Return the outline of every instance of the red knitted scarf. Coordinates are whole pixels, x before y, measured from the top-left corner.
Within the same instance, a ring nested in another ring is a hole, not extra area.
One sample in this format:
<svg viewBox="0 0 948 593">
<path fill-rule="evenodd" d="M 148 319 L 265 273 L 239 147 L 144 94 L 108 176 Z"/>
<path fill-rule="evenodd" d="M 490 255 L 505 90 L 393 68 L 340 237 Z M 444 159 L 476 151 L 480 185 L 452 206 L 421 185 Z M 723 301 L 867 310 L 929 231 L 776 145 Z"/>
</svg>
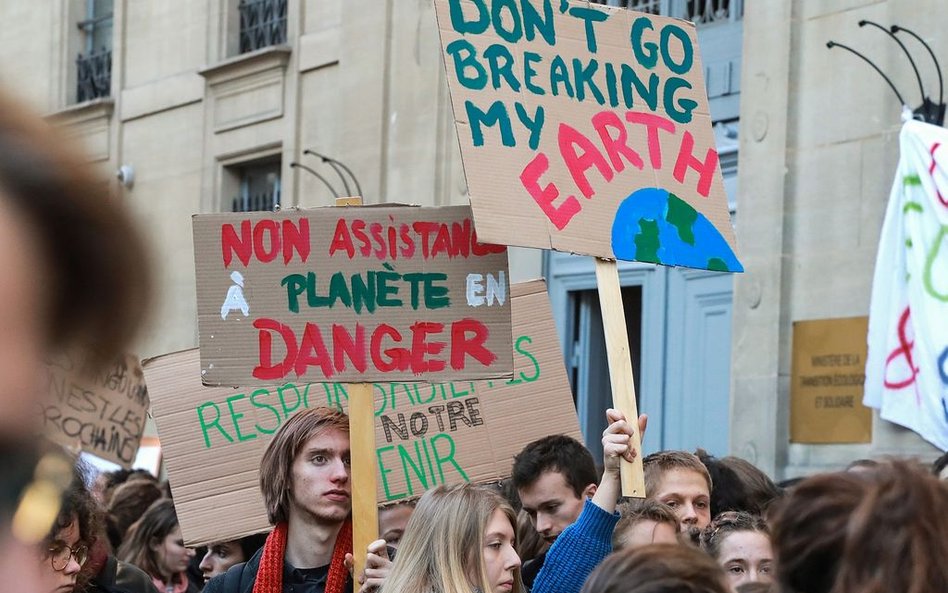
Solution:
<svg viewBox="0 0 948 593">
<path fill-rule="evenodd" d="M 283 587 L 283 571 L 288 529 L 288 524 L 284 522 L 278 524 L 268 537 L 265 544 L 253 590 L 253 593 L 282 593 Z M 325 593 L 343 593 L 349 574 L 344 562 L 346 553 L 352 553 L 353 545 L 351 520 L 346 520 L 337 537 L 328 573 L 325 589 Z"/>
</svg>

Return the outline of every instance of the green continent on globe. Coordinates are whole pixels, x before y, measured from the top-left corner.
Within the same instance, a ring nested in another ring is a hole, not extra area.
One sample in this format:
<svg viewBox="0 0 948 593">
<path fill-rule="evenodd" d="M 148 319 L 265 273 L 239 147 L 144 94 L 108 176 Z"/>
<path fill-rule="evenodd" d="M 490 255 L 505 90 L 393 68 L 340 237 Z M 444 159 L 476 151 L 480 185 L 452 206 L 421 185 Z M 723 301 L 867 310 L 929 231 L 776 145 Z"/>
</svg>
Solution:
<svg viewBox="0 0 948 593">
<path fill-rule="evenodd" d="M 676 227 L 679 237 L 685 244 L 695 246 L 695 237 L 693 229 L 694 224 L 698 218 L 698 213 L 691 205 L 677 197 L 675 194 L 669 193 L 669 198 L 667 204 L 667 210 L 665 218 L 670 224 Z"/>
<path fill-rule="evenodd" d="M 640 232 L 635 235 L 634 240 L 636 248 L 636 260 L 657 263 L 661 263 L 658 256 L 658 250 L 660 246 L 658 221 L 643 218 L 638 221 Z"/>
<path fill-rule="evenodd" d="M 721 259 L 716 257 L 708 258 L 707 268 L 708 270 L 725 272 L 729 271 L 726 263 Z"/>
</svg>

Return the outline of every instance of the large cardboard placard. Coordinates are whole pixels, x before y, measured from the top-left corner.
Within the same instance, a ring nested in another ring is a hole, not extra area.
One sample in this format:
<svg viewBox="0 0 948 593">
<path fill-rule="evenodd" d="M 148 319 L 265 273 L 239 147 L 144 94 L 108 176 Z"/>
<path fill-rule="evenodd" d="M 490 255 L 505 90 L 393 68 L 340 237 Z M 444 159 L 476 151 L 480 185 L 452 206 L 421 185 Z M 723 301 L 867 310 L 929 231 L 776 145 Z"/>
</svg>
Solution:
<svg viewBox="0 0 948 593">
<path fill-rule="evenodd" d="M 508 477 L 514 456 L 528 442 L 557 432 L 581 439 L 571 393 L 558 343 L 544 282 L 536 281 L 513 286 L 514 352 L 514 377 L 508 380 L 441 383 L 391 383 L 374 385 L 378 474 L 378 501 L 383 504 L 415 498 L 434 485 L 464 481 L 483 483 Z M 157 424 L 180 523 L 188 546 L 233 539 L 269 528 L 258 484 L 259 461 L 272 435 L 289 416 L 307 407 L 328 406 L 347 409 L 348 397 L 344 384 L 288 385 L 247 390 L 202 387 L 197 374 L 199 363 L 196 349 L 150 359 L 144 364 L 152 395 L 152 410 Z"/>
<path fill-rule="evenodd" d="M 149 399 L 142 367 L 137 356 L 129 354 L 118 360 L 103 372 L 91 375 L 74 356 L 64 355 L 51 362 L 46 369 L 50 395 L 42 405 L 45 435 L 53 441 L 74 451 L 84 451 L 127 468 L 131 467 L 139 448 L 146 421 Z"/>
<path fill-rule="evenodd" d="M 478 232 L 485 241 L 559 250 L 596 256 L 718 270 L 741 271 L 715 145 L 694 24 L 684 21 L 609 7 L 562 0 L 434 0 L 465 173 Z"/>
<path fill-rule="evenodd" d="M 468 206 L 431 208 L 392 206 L 364 208 L 324 208 L 292 211 L 195 215 L 193 219 L 202 377 L 204 384 L 238 386 L 323 381 L 353 382 L 438 380 L 510 377 L 512 362 L 506 247 L 479 243 Z"/>
<path fill-rule="evenodd" d="M 867 346 L 868 317 L 855 317 L 794 322 L 791 388 L 791 441 L 799 443 L 870 443 L 872 435 L 872 411 L 862 403 L 864 387 Z"/>
</svg>

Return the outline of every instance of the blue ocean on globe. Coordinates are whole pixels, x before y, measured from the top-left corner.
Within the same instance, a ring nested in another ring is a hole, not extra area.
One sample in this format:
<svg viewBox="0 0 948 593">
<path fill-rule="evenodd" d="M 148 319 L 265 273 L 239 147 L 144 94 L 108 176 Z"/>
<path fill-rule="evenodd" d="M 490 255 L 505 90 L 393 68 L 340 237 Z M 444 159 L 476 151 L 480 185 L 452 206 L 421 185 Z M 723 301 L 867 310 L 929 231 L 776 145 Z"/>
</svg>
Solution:
<svg viewBox="0 0 948 593">
<path fill-rule="evenodd" d="M 708 219 L 683 200 L 663 188 L 644 188 L 634 192 L 621 202 L 612 227 L 612 249 L 617 259 L 729 272 L 743 272 L 744 268 L 725 239 Z"/>
</svg>

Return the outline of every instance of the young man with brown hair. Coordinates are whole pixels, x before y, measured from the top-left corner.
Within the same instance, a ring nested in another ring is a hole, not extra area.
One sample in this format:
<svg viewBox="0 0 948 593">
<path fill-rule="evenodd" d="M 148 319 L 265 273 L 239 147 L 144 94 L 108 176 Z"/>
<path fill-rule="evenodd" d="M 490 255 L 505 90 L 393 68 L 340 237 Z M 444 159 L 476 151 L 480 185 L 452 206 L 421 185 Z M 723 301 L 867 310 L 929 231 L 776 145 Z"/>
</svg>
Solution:
<svg viewBox="0 0 948 593">
<path fill-rule="evenodd" d="M 647 498 L 664 504 L 671 508 L 678 519 L 680 531 L 687 534 L 695 541 L 700 531 L 710 523 L 710 495 L 712 488 L 712 482 L 707 469 L 695 455 L 684 451 L 663 451 L 646 456 L 643 461 L 646 492 Z"/>
<path fill-rule="evenodd" d="M 268 446 L 261 461 L 260 484 L 270 523 L 275 526 L 263 548 L 247 562 L 232 567 L 225 573 L 208 582 L 204 593 L 345 593 L 354 590 L 348 567 L 351 562 L 352 540 L 349 423 L 345 414 L 329 408 L 312 408 L 298 413 L 281 426 Z M 376 588 L 386 576 L 391 564 L 386 555 L 384 541 L 378 540 L 370 546 L 362 592 Z"/>
<path fill-rule="evenodd" d="M 625 504 L 612 535 L 612 546 L 614 551 L 623 550 L 629 550 L 648 545 L 660 543 L 678 543 L 679 524 L 678 519 L 673 510 L 666 505 L 653 500 L 632 499 L 631 503 Z"/>
</svg>

